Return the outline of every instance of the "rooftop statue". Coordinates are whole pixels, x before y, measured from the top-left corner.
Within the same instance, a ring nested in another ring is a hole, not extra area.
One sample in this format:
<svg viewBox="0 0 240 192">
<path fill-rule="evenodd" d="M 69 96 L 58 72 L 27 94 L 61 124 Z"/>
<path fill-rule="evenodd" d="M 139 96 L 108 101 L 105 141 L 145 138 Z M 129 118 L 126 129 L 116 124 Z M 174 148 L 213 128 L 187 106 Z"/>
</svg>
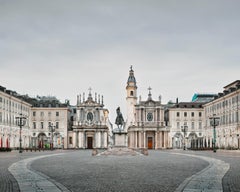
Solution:
<svg viewBox="0 0 240 192">
<path fill-rule="evenodd" d="M 122 114 L 120 110 L 120 108 L 119 106 L 116 110 L 117 114 L 116 120 L 115 121 L 116 126 L 117 125 L 119 129 L 123 127 L 124 121 Z"/>
</svg>

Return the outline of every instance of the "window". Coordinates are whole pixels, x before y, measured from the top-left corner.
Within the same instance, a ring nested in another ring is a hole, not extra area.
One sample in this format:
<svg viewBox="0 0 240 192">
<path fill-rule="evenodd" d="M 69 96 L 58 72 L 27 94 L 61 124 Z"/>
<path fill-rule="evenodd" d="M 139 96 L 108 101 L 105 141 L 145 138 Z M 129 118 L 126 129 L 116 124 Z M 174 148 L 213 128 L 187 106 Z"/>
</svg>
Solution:
<svg viewBox="0 0 240 192">
<path fill-rule="evenodd" d="M 192 112 L 191 115 L 191 117 L 194 117 L 194 112 Z"/>
<path fill-rule="evenodd" d="M 33 129 L 36 129 L 36 122 L 33 122 Z"/>
<path fill-rule="evenodd" d="M 48 126 L 50 129 L 51 125 L 51 122 L 48 122 Z"/>
<path fill-rule="evenodd" d="M 130 91 L 130 96 L 133 96 L 134 92 L 132 91 Z"/>
<path fill-rule="evenodd" d="M 194 128 L 194 122 L 192 122 L 191 127 L 193 130 Z"/>
<path fill-rule="evenodd" d="M 93 121 L 93 114 L 90 112 L 88 112 L 87 117 L 88 122 L 89 121 Z"/>
<path fill-rule="evenodd" d="M 44 122 L 41 122 L 41 129 L 45 128 L 44 127 Z"/>
<path fill-rule="evenodd" d="M 56 116 L 59 116 L 59 112 L 56 112 Z"/>
<path fill-rule="evenodd" d="M 0 97 L 0 102 L 2 102 L 2 97 Z"/>
<path fill-rule="evenodd" d="M 199 112 L 199 117 L 202 117 L 202 112 Z"/>
<path fill-rule="evenodd" d="M 177 129 L 180 129 L 180 122 L 177 122 Z"/>
<path fill-rule="evenodd" d="M 2 112 L 0 112 L 0 122 L 2 122 Z"/>
<path fill-rule="evenodd" d="M 184 112 L 184 117 L 187 117 L 187 112 Z"/>
<path fill-rule="evenodd" d="M 69 144 L 72 144 L 72 137 L 69 137 Z"/>
<path fill-rule="evenodd" d="M 41 112 L 40 115 L 42 118 L 44 116 L 44 112 Z"/>
<path fill-rule="evenodd" d="M 147 115 L 147 119 L 148 121 L 152 121 L 153 119 L 153 114 L 152 113 L 148 113 Z"/>
<path fill-rule="evenodd" d="M 202 129 L 202 122 L 199 122 L 199 129 Z"/>
<path fill-rule="evenodd" d="M 59 127 L 59 122 L 56 122 L 56 129 L 60 128 Z"/>
<path fill-rule="evenodd" d="M 180 117 L 180 113 L 178 111 L 176 114 L 177 117 Z"/>
<path fill-rule="evenodd" d="M 51 116 L 51 112 L 48 112 L 48 116 Z"/>
<path fill-rule="evenodd" d="M 36 133 L 33 133 L 33 136 L 36 136 Z"/>
<path fill-rule="evenodd" d="M 36 116 L 36 112 L 34 110 L 33 114 L 34 118 Z"/>
</svg>

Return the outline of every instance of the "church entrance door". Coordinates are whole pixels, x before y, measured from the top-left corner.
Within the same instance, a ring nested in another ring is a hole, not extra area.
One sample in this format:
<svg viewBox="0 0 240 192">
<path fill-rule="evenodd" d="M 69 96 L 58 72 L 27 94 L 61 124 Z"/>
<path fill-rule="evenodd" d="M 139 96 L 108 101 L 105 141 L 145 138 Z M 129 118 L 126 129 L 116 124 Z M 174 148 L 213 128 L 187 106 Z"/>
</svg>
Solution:
<svg viewBox="0 0 240 192">
<path fill-rule="evenodd" d="M 89 149 L 93 149 L 93 137 L 87 137 L 87 148 Z"/>
<path fill-rule="evenodd" d="M 153 137 L 148 137 L 148 149 L 153 149 Z"/>
</svg>

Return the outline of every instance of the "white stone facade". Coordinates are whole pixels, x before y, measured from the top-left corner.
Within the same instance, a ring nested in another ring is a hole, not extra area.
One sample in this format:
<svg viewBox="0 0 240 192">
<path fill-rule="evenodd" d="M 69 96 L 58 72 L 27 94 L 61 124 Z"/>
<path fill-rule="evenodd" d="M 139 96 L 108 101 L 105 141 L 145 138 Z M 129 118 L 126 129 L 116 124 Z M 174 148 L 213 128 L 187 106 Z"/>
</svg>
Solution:
<svg viewBox="0 0 240 192">
<path fill-rule="evenodd" d="M 31 109 L 31 105 L 28 103 L 22 100 L 20 96 L 15 92 L 14 92 L 7 90 L 3 87 L 1 87 L 0 94 L 0 148 L 18 148 L 20 145 L 20 128 L 17 123 L 16 118 L 17 117 L 22 117 L 26 118 L 26 123 L 22 128 L 21 132 L 22 146 L 24 148 L 29 146 L 30 140 L 30 132 L 29 125 L 30 123 L 29 116 Z"/>
<path fill-rule="evenodd" d="M 210 117 L 213 117 L 213 115 L 220 118 L 220 124 L 216 128 L 216 146 L 220 148 L 230 149 L 231 148 L 240 148 L 240 91 L 240 81 L 238 80 L 224 87 L 223 93 L 219 93 L 219 97 L 216 99 L 204 105 L 205 115 L 205 130 L 204 137 L 207 143 L 210 148 L 212 146 L 213 134 L 213 126 L 210 125 Z"/>
<path fill-rule="evenodd" d="M 187 148 L 203 148 L 203 144 L 204 124 L 204 110 L 202 104 L 203 103 L 186 102 L 188 103 L 185 102 L 181 103 L 177 103 L 167 109 L 168 119 L 168 125 L 170 128 L 170 135 L 169 133 L 171 143 L 169 144 L 173 148 L 183 148 L 184 143 Z M 184 136 L 185 133 L 185 138 Z"/>
<path fill-rule="evenodd" d="M 149 88 L 149 93 L 148 98 L 145 102 L 140 100 L 137 104 L 137 91 L 136 80 L 134 76 L 134 72 L 131 67 L 129 72 L 129 76 L 126 89 L 127 93 L 127 115 L 128 113 L 126 127 L 128 134 L 128 147 L 136 149 L 146 149 L 144 148 L 153 149 L 163 149 L 169 148 L 169 135 L 168 137 L 169 129 L 165 126 L 164 117 L 164 105 L 161 104 L 161 100 L 157 101 L 154 101 L 151 96 L 151 92 Z"/>
<path fill-rule="evenodd" d="M 31 110 L 31 123 L 30 127 L 31 133 L 31 142 L 30 146 L 34 148 L 44 148 L 48 147 L 48 149 L 51 142 L 51 140 L 53 144 L 53 148 L 66 148 L 67 144 L 67 140 L 65 139 L 67 136 L 67 132 L 69 125 L 69 120 L 70 122 L 69 115 L 70 115 L 68 107 L 54 106 L 51 106 L 47 107 L 33 107 Z M 54 131 L 52 133 L 52 127 Z"/>
<path fill-rule="evenodd" d="M 73 127 L 72 131 L 68 131 L 68 148 L 75 148 L 86 149 L 99 148 L 97 149 L 107 148 L 111 144 L 110 140 L 112 132 L 112 127 L 108 117 L 109 113 L 107 109 L 103 108 L 104 107 L 103 102 L 103 96 L 100 103 L 100 95 L 97 99 L 97 94 L 95 94 L 95 98 L 93 99 L 92 95 L 90 90 L 87 100 L 85 102 L 84 93 L 83 96 L 83 100 L 81 100 L 81 95 L 78 96 L 77 106 L 76 111 L 76 115 L 74 116 Z"/>
</svg>

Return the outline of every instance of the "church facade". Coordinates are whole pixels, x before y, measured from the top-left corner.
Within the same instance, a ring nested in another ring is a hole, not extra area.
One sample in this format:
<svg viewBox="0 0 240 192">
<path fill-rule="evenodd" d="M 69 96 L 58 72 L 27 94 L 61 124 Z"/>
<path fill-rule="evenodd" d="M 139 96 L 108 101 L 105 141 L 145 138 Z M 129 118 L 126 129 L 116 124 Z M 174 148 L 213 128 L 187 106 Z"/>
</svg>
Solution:
<svg viewBox="0 0 240 192">
<path fill-rule="evenodd" d="M 68 132 L 68 148 L 91 149 L 95 148 L 100 149 L 107 148 L 110 140 L 111 132 L 111 124 L 108 118 L 108 114 L 109 114 L 108 110 L 104 108 L 103 99 L 103 95 L 101 99 L 100 96 L 95 93 L 95 98 L 93 99 L 90 88 L 87 100 L 85 100 L 85 94 L 83 94 L 83 100 L 81 99 L 81 95 L 78 95 L 77 100 L 76 113 L 74 117 L 73 122 L 72 130 Z"/>
<path fill-rule="evenodd" d="M 145 148 L 150 149 L 164 149 L 169 148 L 170 141 L 169 140 L 169 127 L 165 126 L 164 115 L 164 108 L 165 106 L 161 104 L 161 96 L 158 101 L 152 100 L 151 88 L 149 88 L 149 92 L 147 100 L 142 101 L 140 97 L 138 102 L 137 99 L 137 85 L 136 81 L 132 67 L 129 72 L 129 76 L 126 87 L 127 95 L 126 102 L 127 100 L 127 117 L 126 126 L 128 133 L 128 147 L 135 149 L 141 149 Z"/>
</svg>

